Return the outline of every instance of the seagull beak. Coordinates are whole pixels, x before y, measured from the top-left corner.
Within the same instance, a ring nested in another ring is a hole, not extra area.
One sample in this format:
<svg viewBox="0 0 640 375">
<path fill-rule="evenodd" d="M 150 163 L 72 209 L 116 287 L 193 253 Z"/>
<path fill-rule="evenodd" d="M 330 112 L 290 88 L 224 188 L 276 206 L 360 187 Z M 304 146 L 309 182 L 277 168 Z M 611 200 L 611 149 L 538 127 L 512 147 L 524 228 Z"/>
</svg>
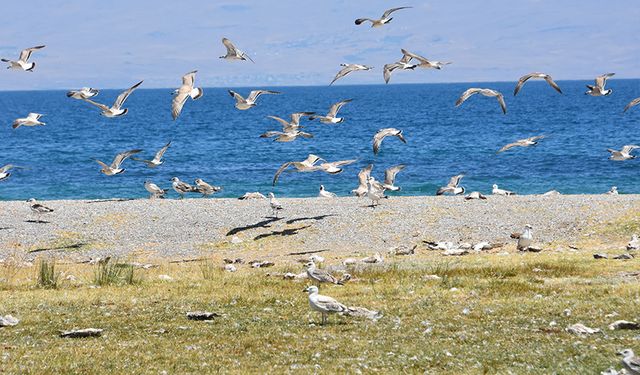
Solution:
<svg viewBox="0 0 640 375">
<path fill-rule="evenodd" d="M 303 290 L 302 291 L 302 292 L 306 292 L 304 293 L 308 292 L 308 287 Z"/>
</svg>

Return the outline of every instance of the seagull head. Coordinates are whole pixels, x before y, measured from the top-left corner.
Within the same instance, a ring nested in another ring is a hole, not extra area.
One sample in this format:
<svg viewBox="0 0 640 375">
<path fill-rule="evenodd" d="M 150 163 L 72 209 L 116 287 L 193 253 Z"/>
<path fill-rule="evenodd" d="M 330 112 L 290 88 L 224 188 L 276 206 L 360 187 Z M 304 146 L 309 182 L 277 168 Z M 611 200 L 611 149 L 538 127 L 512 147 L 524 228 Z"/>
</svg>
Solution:
<svg viewBox="0 0 640 375">
<path fill-rule="evenodd" d="M 198 178 L 194 181 L 196 184 L 200 184 L 204 182 L 202 179 Z"/>
<path fill-rule="evenodd" d="M 320 185 L 320 189 L 322 192 L 325 188 L 324 187 L 324 185 Z"/>
<path fill-rule="evenodd" d="M 273 192 L 271 192 L 268 194 L 269 198 L 275 198 L 275 196 Z"/>
<path fill-rule="evenodd" d="M 617 354 L 622 356 L 626 358 L 628 357 L 632 357 L 635 355 L 632 349 L 625 349 L 621 351 L 617 353 Z"/>
<path fill-rule="evenodd" d="M 36 201 L 36 199 L 35 198 L 31 198 L 26 201 L 30 203 L 35 203 Z"/>
<path fill-rule="evenodd" d="M 498 187 L 498 185 L 497 184 L 493 184 L 492 188 L 493 186 L 493 189 L 497 189 Z"/>
<path fill-rule="evenodd" d="M 318 287 L 311 285 L 313 286 L 309 286 L 302 291 L 308 293 L 310 294 L 313 294 L 318 293 Z"/>
<path fill-rule="evenodd" d="M 534 228 L 530 225 L 528 224 L 526 224 L 525 226 L 525 230 L 526 229 L 530 230 Z"/>
<path fill-rule="evenodd" d="M 180 180 L 176 177 L 174 177 L 170 179 L 172 180 L 170 181 L 175 182 L 179 182 Z"/>
<path fill-rule="evenodd" d="M 305 268 L 308 269 L 315 267 L 315 263 L 312 261 L 310 261 L 305 264 Z"/>
</svg>

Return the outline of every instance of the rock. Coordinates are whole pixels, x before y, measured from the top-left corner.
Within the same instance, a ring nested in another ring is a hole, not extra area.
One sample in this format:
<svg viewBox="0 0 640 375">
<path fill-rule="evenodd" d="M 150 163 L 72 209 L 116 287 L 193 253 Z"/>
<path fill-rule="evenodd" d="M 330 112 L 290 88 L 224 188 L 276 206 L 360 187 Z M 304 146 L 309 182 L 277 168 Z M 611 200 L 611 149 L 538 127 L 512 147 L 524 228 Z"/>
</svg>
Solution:
<svg viewBox="0 0 640 375">
<path fill-rule="evenodd" d="M 325 260 L 325 258 L 321 256 L 317 255 L 312 255 L 309 257 L 309 261 L 313 262 L 317 264 L 318 263 L 323 263 Z"/>
<path fill-rule="evenodd" d="M 221 316 L 220 314 L 213 312 L 199 311 L 196 311 L 192 312 L 187 312 L 186 315 L 189 320 L 204 321 L 210 321 Z"/>
<path fill-rule="evenodd" d="M 488 250 L 492 248 L 492 245 L 488 242 L 484 241 L 482 242 L 477 243 L 473 246 L 473 250 L 477 252 L 479 252 L 483 250 Z"/>
<path fill-rule="evenodd" d="M 609 327 L 610 330 L 636 330 L 640 329 L 640 324 L 634 322 L 622 320 L 618 320 L 610 324 Z"/>
<path fill-rule="evenodd" d="M 472 244 L 467 242 L 463 242 L 458 245 L 458 248 L 468 250 L 468 249 L 472 249 Z"/>
<path fill-rule="evenodd" d="M 403 245 L 392 248 L 389 250 L 389 254 L 392 255 L 401 255 L 399 256 L 406 255 L 411 255 L 415 253 L 415 249 L 417 248 L 417 244 L 411 247 L 410 247 Z"/>
<path fill-rule="evenodd" d="M 593 254 L 594 259 L 607 259 L 609 258 L 608 254 L 604 253 L 595 253 L 597 254 Z"/>
<path fill-rule="evenodd" d="M 173 279 L 172 277 L 168 275 L 163 274 L 158 276 L 159 279 L 165 281 L 172 281 Z"/>
<path fill-rule="evenodd" d="M 367 309 L 363 307 L 348 307 L 348 310 L 343 315 L 354 317 L 361 317 L 370 319 L 376 321 L 383 317 L 383 313 L 379 311 L 374 311 Z"/>
<path fill-rule="evenodd" d="M 543 250 L 542 247 L 536 246 L 530 246 L 521 250 L 521 251 L 530 252 L 541 252 Z"/>
<path fill-rule="evenodd" d="M 5 327 L 14 326 L 18 324 L 19 322 L 20 321 L 16 318 L 10 315 L 5 315 L 7 316 L 0 316 L 0 327 Z"/>
<path fill-rule="evenodd" d="M 442 255 L 447 256 L 460 256 L 465 255 L 469 253 L 467 249 L 450 249 L 443 252 Z"/>
<path fill-rule="evenodd" d="M 375 264 L 378 263 L 382 263 L 384 260 L 380 254 L 378 253 L 376 253 L 372 256 L 370 256 L 362 259 L 361 261 L 365 263 Z"/>
<path fill-rule="evenodd" d="M 427 247 L 431 250 L 448 250 L 454 248 L 454 244 L 451 242 L 434 242 L 424 241 L 427 245 Z"/>
<path fill-rule="evenodd" d="M 601 331 L 600 329 L 588 327 L 580 323 L 577 323 L 566 328 L 565 330 L 570 333 L 578 335 L 582 335 L 600 333 Z"/>
<path fill-rule="evenodd" d="M 344 260 L 343 259 L 342 264 L 346 266 L 355 265 L 357 262 L 357 260 L 353 258 L 348 258 Z"/>
<path fill-rule="evenodd" d="M 613 257 L 613 259 L 620 260 L 626 260 L 633 259 L 634 257 L 634 256 L 628 253 L 624 253 Z"/>
<path fill-rule="evenodd" d="M 253 267 L 251 268 L 263 268 L 270 267 L 275 265 L 276 264 L 270 261 L 263 261 L 255 260 L 248 263 Z"/>
<path fill-rule="evenodd" d="M 610 368 L 605 371 L 603 371 L 599 374 L 604 375 L 622 375 L 627 374 L 625 370 L 621 369 L 622 370 L 617 370 L 614 368 Z"/>
<path fill-rule="evenodd" d="M 236 236 L 233 236 L 230 242 L 233 244 L 239 244 L 243 242 L 243 240 Z"/>
<path fill-rule="evenodd" d="M 78 329 L 66 331 L 61 331 L 59 336 L 63 338 L 77 338 L 96 337 L 100 337 L 104 329 L 89 328 L 84 329 Z"/>
<path fill-rule="evenodd" d="M 306 272 L 304 272 L 297 274 L 289 272 L 288 272 L 284 274 L 283 277 L 286 280 L 291 280 L 304 279 L 308 277 L 308 276 Z"/>
<path fill-rule="evenodd" d="M 443 279 L 439 276 L 434 274 L 432 275 L 428 275 L 422 276 L 422 279 L 426 281 L 431 280 L 439 280 Z"/>
<path fill-rule="evenodd" d="M 228 272 L 236 272 L 237 270 L 236 266 L 235 266 L 232 264 L 227 264 L 224 266 L 224 270 Z"/>
<path fill-rule="evenodd" d="M 563 311 L 563 315 L 567 317 L 571 316 L 572 312 L 570 309 L 566 309 L 564 310 Z"/>
</svg>

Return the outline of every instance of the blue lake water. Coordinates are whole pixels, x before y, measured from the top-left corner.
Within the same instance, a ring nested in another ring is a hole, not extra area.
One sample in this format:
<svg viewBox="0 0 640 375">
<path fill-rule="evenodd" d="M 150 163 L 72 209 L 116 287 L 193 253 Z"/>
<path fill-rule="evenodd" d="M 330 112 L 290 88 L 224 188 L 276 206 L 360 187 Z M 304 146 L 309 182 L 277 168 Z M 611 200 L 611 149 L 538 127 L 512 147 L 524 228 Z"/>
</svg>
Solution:
<svg viewBox="0 0 640 375">
<path fill-rule="evenodd" d="M 66 97 L 63 91 L 0 92 L 0 165 L 10 163 L 26 167 L 0 183 L 0 199 L 61 199 L 134 198 L 148 196 L 142 184 L 148 179 L 169 190 L 173 175 L 191 183 L 196 177 L 223 187 L 222 197 L 237 197 L 248 191 L 274 192 L 279 196 L 299 197 L 316 196 L 320 184 L 340 195 L 346 195 L 357 186 L 357 172 L 369 163 L 375 164 L 373 174 L 381 180 L 385 168 L 400 163 L 408 165 L 396 178 L 402 189 L 397 195 L 431 195 L 454 174 L 466 172 L 463 184 L 467 189 L 489 192 L 493 183 L 522 194 L 534 194 L 556 189 L 565 194 L 603 193 L 616 184 L 621 193 L 640 193 L 640 159 L 623 162 L 609 162 L 607 148 L 620 148 L 626 144 L 640 144 L 640 106 L 623 115 L 622 110 L 631 99 L 640 96 L 640 80 L 611 80 L 607 86 L 615 91 L 609 97 L 591 97 L 584 95 L 586 81 L 558 81 L 565 94 L 558 94 L 543 82 L 529 82 L 515 99 L 512 94 L 515 83 L 389 85 L 313 87 L 277 87 L 283 95 L 261 97 L 256 108 L 246 111 L 236 110 L 226 88 L 205 88 L 203 99 L 187 102 L 179 119 L 171 121 L 171 89 L 140 89 L 134 92 L 125 105 L 130 111 L 125 117 L 103 118 L 96 107 Z M 313 111 L 325 114 L 332 103 L 348 98 L 355 99 L 339 112 L 347 120 L 336 126 L 307 121 L 306 130 L 316 137 L 282 144 L 258 137 L 266 130 L 279 130 L 278 123 L 265 117 L 273 114 L 287 119 L 290 112 Z M 304 159 L 311 152 L 331 161 L 358 158 L 357 162 L 338 175 L 319 173 L 283 173 L 277 187 L 271 188 L 272 175 L 284 161 Z M 166 154 L 166 163 L 155 170 L 130 160 L 125 162 L 126 173 L 115 176 L 103 176 L 94 158 L 110 163 L 117 152 L 137 148 L 144 149 L 143 157 L 149 158 L 170 139 L 174 143 Z M 495 99 L 475 96 L 456 109 L 454 104 L 459 95 L 468 87 L 488 87 L 504 92 L 509 112 L 503 116 Z M 374 156 L 371 149 L 372 136 L 379 128 L 395 127 L 403 130 L 408 143 L 404 144 L 393 138 L 384 140 L 380 154 Z M 11 121 L 30 112 L 44 113 L 45 127 L 11 129 Z M 548 136 L 535 147 L 513 149 L 497 156 L 496 151 L 506 143 L 540 134 Z M 121 90 L 104 90 L 94 100 L 110 105 Z M 245 96 L 250 89 L 232 88 Z"/>
</svg>

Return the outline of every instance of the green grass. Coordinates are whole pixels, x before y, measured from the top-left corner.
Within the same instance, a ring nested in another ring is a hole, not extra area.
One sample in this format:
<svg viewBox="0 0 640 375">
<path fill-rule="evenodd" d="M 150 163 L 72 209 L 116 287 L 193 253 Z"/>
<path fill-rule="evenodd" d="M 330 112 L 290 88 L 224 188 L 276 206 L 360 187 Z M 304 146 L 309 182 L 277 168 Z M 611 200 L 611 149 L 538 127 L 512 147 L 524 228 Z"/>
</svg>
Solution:
<svg viewBox="0 0 640 375">
<path fill-rule="evenodd" d="M 134 266 L 127 263 L 121 263 L 116 259 L 107 258 L 93 267 L 95 267 L 93 284 L 98 286 L 117 285 L 131 285 L 136 281 L 134 277 Z"/>
<path fill-rule="evenodd" d="M 55 271 L 55 259 L 50 259 L 43 257 L 38 260 L 37 281 L 37 287 L 48 289 L 56 289 L 58 285 L 59 274 Z"/>
<path fill-rule="evenodd" d="M 216 268 L 223 262 L 167 264 L 155 269 L 135 271 L 145 275 L 142 281 L 129 285 L 108 285 L 92 288 L 94 266 L 57 265 L 66 274 L 75 274 L 81 285 L 61 280 L 56 290 L 37 289 L 18 274 L 0 287 L 0 314 L 11 314 L 22 320 L 17 327 L 0 329 L 0 373 L 16 374 L 71 373 L 167 373 L 194 374 L 218 372 L 245 373 L 268 372 L 322 373 L 381 372 L 473 374 L 526 373 L 596 374 L 612 366 L 620 367 L 616 351 L 628 347 L 640 350 L 634 331 L 608 331 L 605 326 L 617 319 L 640 320 L 640 285 L 637 279 L 623 279 L 619 272 L 640 269 L 640 261 L 593 261 L 590 251 L 573 254 L 554 253 L 497 255 L 472 255 L 453 259 L 430 253 L 412 257 L 388 258 L 387 262 L 353 272 L 354 280 L 344 286 L 322 286 L 320 291 L 348 305 L 382 310 L 385 316 L 376 323 L 331 315 L 329 325 L 318 326 L 320 315 L 309 310 L 303 283 L 266 275 L 302 267 L 296 264 L 280 264 L 270 269 L 254 269 L 241 264 L 236 273 L 225 273 Z M 62 339 L 56 336 L 59 330 L 91 327 L 105 329 L 101 339 Z M 605 330 L 605 334 L 577 338 L 563 329 L 578 322 Z M 190 321 L 185 318 L 186 311 L 207 310 L 224 314 L 212 323 Z M 157 279 L 161 273 L 175 278 L 168 282 Z M 427 280 L 424 276 L 437 273 L 439 280 Z M 564 316 L 563 310 L 572 309 L 571 317 Z"/>
</svg>

